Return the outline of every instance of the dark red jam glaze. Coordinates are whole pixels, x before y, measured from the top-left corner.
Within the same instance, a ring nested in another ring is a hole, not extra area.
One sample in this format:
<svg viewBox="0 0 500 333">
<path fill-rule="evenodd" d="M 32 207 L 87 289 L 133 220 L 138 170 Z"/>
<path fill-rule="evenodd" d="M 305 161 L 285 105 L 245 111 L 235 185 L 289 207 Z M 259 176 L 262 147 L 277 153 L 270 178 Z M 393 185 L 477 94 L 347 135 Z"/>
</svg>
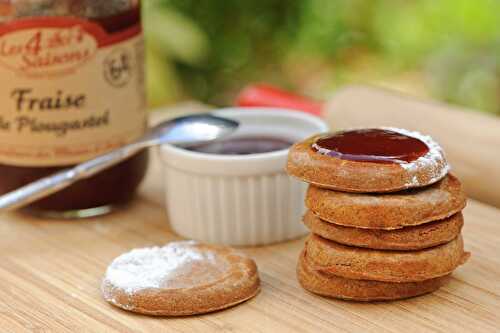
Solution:
<svg viewBox="0 0 500 333">
<path fill-rule="evenodd" d="M 197 146 L 189 148 L 189 150 L 204 153 L 211 154 L 234 155 L 245 155 L 263 153 L 271 152 L 289 148 L 292 144 L 291 141 L 279 138 L 263 136 L 249 136 L 245 137 L 233 138 L 212 143 Z"/>
<path fill-rule="evenodd" d="M 322 154 L 346 160 L 364 162 L 369 162 L 387 164 L 393 163 L 398 164 L 411 162 L 423 156 L 429 152 L 429 148 L 422 140 L 393 131 L 384 129 L 361 129 L 341 132 L 335 134 L 320 138 L 312 146 L 313 150 L 318 152 L 323 148 Z"/>
<path fill-rule="evenodd" d="M 31 205 L 30 208 L 38 210 L 65 211 L 87 209 L 101 206 L 123 204 L 132 199 L 138 186 L 145 175 L 148 163 L 148 151 L 142 151 L 133 157 L 93 177 L 80 181 L 66 189 L 37 202 Z M 6 193 L 26 184 L 64 169 L 70 166 L 52 167 L 23 167 L 0 164 L 0 194 Z M 89 19 L 99 24 L 110 33 L 121 31 L 140 23 L 140 8 L 136 7 L 120 14 L 102 18 Z"/>
</svg>

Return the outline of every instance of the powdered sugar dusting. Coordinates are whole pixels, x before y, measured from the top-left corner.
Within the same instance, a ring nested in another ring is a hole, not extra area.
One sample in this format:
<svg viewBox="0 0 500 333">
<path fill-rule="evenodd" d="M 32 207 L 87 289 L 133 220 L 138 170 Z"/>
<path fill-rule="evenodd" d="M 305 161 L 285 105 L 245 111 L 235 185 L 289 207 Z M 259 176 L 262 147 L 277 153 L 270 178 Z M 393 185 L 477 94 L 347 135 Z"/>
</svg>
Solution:
<svg viewBox="0 0 500 333">
<path fill-rule="evenodd" d="M 313 147 L 316 151 L 318 153 L 322 155 L 328 155 L 332 152 L 330 151 L 332 150 L 324 148 L 320 146 L 315 142 L 312 145 L 312 149 Z"/>
<path fill-rule="evenodd" d="M 410 174 L 410 181 L 405 185 L 411 187 L 420 185 L 417 176 L 417 171 L 422 169 L 433 170 L 438 170 L 441 172 L 436 172 L 430 180 L 429 183 L 433 183 L 441 179 L 450 171 L 450 167 L 445 159 L 443 150 L 440 146 L 432 137 L 424 135 L 418 132 L 409 130 L 391 127 L 382 127 L 382 129 L 393 131 L 401 134 L 415 138 L 423 142 L 428 146 L 429 150 L 425 155 L 420 157 L 414 161 L 406 163 L 402 163 L 399 165 Z M 444 163 L 444 168 L 439 166 Z"/>
<path fill-rule="evenodd" d="M 185 273 L 188 268 L 202 261 L 215 264 L 215 257 L 213 253 L 200 251 L 195 246 L 197 242 L 191 241 L 184 241 L 182 242 L 172 242 L 163 247 L 153 247 L 149 248 L 135 249 L 118 257 L 111 263 L 106 272 L 105 281 L 116 288 L 120 288 L 128 294 L 132 294 L 138 291 L 150 288 L 161 288 L 166 281 L 173 279 Z"/>
</svg>

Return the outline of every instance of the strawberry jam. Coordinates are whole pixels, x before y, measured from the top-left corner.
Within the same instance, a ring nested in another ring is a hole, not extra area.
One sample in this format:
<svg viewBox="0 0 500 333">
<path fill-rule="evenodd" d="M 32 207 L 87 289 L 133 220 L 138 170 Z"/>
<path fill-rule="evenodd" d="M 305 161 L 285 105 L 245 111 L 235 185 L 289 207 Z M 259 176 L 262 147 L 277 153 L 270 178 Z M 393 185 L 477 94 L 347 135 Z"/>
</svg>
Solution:
<svg viewBox="0 0 500 333">
<path fill-rule="evenodd" d="M 0 3 L 0 83 L 4 92 L 0 95 L 2 111 L 0 118 L 0 194 L 4 194 L 36 180 L 106 153 L 129 143 L 140 137 L 146 129 L 147 117 L 144 89 L 144 51 L 139 0 L 10 0 Z M 26 211 L 40 216 L 78 218 L 104 214 L 132 199 L 145 174 L 148 163 L 148 151 L 142 152 L 92 177 L 79 181 L 66 189 L 32 204 Z"/>
<path fill-rule="evenodd" d="M 312 149 L 321 154 L 345 160 L 388 164 L 392 163 L 399 164 L 409 163 L 423 156 L 429 152 L 429 147 L 422 141 L 417 138 L 400 133 L 392 130 L 391 129 L 363 129 L 340 132 L 320 138 L 312 145 Z"/>
</svg>

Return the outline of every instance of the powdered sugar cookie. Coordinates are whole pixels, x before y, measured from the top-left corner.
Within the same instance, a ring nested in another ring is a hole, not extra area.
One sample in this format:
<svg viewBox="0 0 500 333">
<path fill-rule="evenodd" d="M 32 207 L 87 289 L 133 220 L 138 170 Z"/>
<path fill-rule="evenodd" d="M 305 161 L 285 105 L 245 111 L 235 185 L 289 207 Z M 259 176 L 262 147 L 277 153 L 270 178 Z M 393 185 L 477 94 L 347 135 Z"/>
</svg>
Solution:
<svg viewBox="0 0 500 333">
<path fill-rule="evenodd" d="M 296 144 L 291 148 L 287 165 L 287 170 L 289 174 L 314 185 L 330 189 L 349 192 L 392 192 L 411 188 L 427 186 L 440 180 L 449 172 L 449 166 L 446 160 L 442 149 L 432 138 L 419 133 L 395 128 L 375 128 L 352 130 L 314 136 L 302 142 Z"/>
<path fill-rule="evenodd" d="M 176 316 L 200 314 L 224 309 L 245 301 L 255 296 L 261 287 L 256 265 L 254 261 L 237 251 L 227 247 L 200 244 L 192 241 L 171 242 L 163 247 L 158 247 L 135 249 L 116 258 L 109 266 L 102 283 L 102 293 L 105 300 L 116 306 L 129 311 L 150 315 L 161 316 Z"/>
</svg>

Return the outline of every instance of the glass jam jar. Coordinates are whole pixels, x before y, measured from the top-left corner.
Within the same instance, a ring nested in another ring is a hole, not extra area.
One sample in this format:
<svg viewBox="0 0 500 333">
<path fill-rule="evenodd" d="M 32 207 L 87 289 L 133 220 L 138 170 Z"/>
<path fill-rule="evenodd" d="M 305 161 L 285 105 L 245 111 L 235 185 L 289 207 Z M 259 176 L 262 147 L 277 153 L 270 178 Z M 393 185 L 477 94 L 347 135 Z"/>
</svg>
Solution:
<svg viewBox="0 0 500 333">
<path fill-rule="evenodd" d="M 126 144 L 139 137 L 146 130 L 147 122 L 144 86 L 144 51 L 139 0 L 0 0 L 0 135 L 0 194 L 6 193 L 35 180 L 94 157 Z M 127 202 L 132 198 L 146 171 L 148 159 L 145 151 L 89 179 L 81 181 L 61 192 L 33 204 L 26 210 L 37 215 L 74 218 L 94 216 L 110 212 L 112 208 Z"/>
</svg>

